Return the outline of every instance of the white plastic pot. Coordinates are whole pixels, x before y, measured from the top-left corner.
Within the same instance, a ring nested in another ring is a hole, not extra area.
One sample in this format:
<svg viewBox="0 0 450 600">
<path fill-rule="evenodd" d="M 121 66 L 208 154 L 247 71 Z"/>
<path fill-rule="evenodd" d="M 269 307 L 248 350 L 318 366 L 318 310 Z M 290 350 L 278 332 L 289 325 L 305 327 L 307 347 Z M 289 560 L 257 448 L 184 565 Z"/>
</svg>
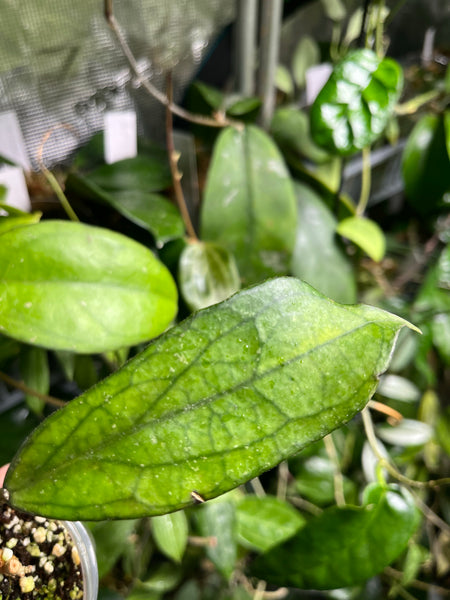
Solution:
<svg viewBox="0 0 450 600">
<path fill-rule="evenodd" d="M 84 588 L 84 593 L 83 600 L 97 600 L 98 590 L 98 570 L 94 544 L 90 534 L 81 522 L 62 521 L 63 525 L 68 531 L 78 551 L 81 563 Z"/>
</svg>

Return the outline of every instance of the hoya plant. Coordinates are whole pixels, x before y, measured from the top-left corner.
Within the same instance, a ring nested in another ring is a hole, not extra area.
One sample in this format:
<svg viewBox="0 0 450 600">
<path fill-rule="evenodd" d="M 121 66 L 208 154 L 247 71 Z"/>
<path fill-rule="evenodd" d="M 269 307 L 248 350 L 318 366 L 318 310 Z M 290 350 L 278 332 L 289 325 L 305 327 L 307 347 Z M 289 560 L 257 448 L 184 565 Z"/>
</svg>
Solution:
<svg viewBox="0 0 450 600">
<path fill-rule="evenodd" d="M 96 540 L 102 599 L 270 598 L 309 597 L 304 590 L 323 590 L 327 598 L 412 597 L 410 590 L 444 593 L 450 570 L 448 558 L 448 480 L 450 418 L 440 402 L 449 368 L 449 219 L 445 211 L 446 171 L 427 197 L 415 194 L 417 180 L 425 191 L 434 155 L 448 165 L 448 94 L 442 73 L 435 78 L 433 93 L 400 100 L 406 79 L 399 63 L 385 56 L 383 2 L 373 4 L 366 14 L 347 15 L 341 3 L 322 3 L 336 31 L 327 53 L 332 73 L 307 111 L 292 102 L 304 92 L 305 70 L 321 60 L 315 40 L 300 40 L 278 104 L 268 125 L 258 120 L 261 98 L 231 97 L 202 83 L 194 84 L 189 96 L 190 110 L 173 104 L 170 82 L 165 96 L 167 149 L 141 139 L 137 157 L 104 164 L 101 133 L 79 152 L 64 177 L 64 191 L 43 165 L 43 171 L 63 207 L 59 216 L 22 213 L 2 201 L 0 227 L 0 378 L 10 391 L 0 424 L 1 461 L 11 463 L 3 486 L 11 507 L 45 517 L 86 522 Z M 406 198 L 399 216 L 370 206 L 371 146 L 384 143 L 402 116 L 433 109 L 412 126 L 403 157 Z M 200 215 L 186 201 L 174 143 L 173 112 L 193 123 L 203 164 Z M 362 155 L 361 194 L 356 199 L 341 191 L 344 160 Z M 141 76 L 107 0 L 104 11 L 140 83 L 155 92 Z M 420 128 L 431 126 L 428 156 L 419 158 Z M 358 47 L 355 29 L 365 33 Z"/>
</svg>

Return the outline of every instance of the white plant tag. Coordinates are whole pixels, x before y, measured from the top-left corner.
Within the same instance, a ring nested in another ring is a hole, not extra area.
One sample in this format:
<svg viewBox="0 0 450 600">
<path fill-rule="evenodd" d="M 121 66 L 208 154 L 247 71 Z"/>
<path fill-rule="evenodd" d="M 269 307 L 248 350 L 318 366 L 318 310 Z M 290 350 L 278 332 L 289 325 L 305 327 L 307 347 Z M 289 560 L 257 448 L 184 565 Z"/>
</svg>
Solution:
<svg viewBox="0 0 450 600">
<path fill-rule="evenodd" d="M 311 105 L 314 101 L 324 85 L 327 81 L 332 71 L 332 65 L 328 63 L 322 63 L 322 64 L 313 66 L 307 69 L 305 76 L 306 78 L 306 99 L 307 105 Z"/>
<path fill-rule="evenodd" d="M 104 118 L 104 154 L 105 162 L 109 164 L 128 158 L 132 158 L 136 156 L 137 152 L 137 142 L 136 113 L 133 111 L 110 111 L 105 113 Z"/>
<path fill-rule="evenodd" d="M 7 189 L 6 198 L 6 204 L 12 206 L 25 212 L 31 212 L 31 205 L 27 187 L 23 171 L 20 167 L 16 167 L 5 165 L 0 170 L 0 185 L 4 185 Z"/>
<path fill-rule="evenodd" d="M 31 170 L 31 167 L 23 136 L 16 113 L 12 111 L 0 113 L 0 154 L 9 160 L 20 166 L 26 171 Z"/>
</svg>

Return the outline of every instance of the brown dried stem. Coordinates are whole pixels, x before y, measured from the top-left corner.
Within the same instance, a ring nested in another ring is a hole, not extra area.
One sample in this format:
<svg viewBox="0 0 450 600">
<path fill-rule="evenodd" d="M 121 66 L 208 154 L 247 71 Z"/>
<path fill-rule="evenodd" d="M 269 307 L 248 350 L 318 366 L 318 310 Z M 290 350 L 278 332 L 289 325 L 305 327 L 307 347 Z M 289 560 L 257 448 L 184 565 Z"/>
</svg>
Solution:
<svg viewBox="0 0 450 600">
<path fill-rule="evenodd" d="M 42 400 L 48 404 L 59 407 L 65 406 L 68 403 L 59 399 L 39 392 L 29 387 L 25 384 L 12 378 L 6 374 L 0 371 L 0 379 L 9 385 L 24 392 L 25 394 L 34 396 Z"/>
<path fill-rule="evenodd" d="M 173 102 L 170 98 L 153 85 L 149 79 L 141 75 L 138 64 L 135 57 L 128 44 L 114 15 L 112 0 L 105 0 L 104 5 L 104 15 L 120 46 L 123 53 L 127 60 L 130 67 L 134 74 L 136 80 L 150 95 L 167 108 L 172 113 L 187 121 L 200 125 L 220 128 L 232 125 L 239 125 L 240 122 L 229 119 L 222 113 L 216 113 L 214 118 L 196 114 L 189 112 Z"/>
</svg>

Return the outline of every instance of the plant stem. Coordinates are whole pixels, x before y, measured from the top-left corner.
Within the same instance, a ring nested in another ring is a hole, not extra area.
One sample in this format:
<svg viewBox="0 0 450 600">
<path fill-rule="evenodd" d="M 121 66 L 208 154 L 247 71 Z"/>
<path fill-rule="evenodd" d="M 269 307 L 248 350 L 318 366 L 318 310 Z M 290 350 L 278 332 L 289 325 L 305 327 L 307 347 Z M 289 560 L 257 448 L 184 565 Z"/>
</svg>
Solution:
<svg viewBox="0 0 450 600">
<path fill-rule="evenodd" d="M 60 124 L 47 131 L 42 140 L 37 152 L 37 158 L 39 166 L 52 189 L 58 198 L 69 219 L 76 222 L 80 221 L 76 214 L 72 208 L 59 183 L 53 174 L 46 167 L 43 160 L 43 151 L 45 144 L 54 132 L 56 130 L 62 128 L 73 130 L 70 126 L 64 124 Z"/>
<path fill-rule="evenodd" d="M 398 115 L 407 115 L 414 114 L 419 108 L 437 97 L 441 94 L 441 91 L 435 89 L 421 94 L 411 99 L 404 103 L 397 105 L 394 112 Z"/>
<path fill-rule="evenodd" d="M 141 75 L 138 64 L 122 32 L 113 12 L 113 5 L 112 0 L 105 0 L 104 5 L 104 15 L 120 46 L 123 53 L 127 60 L 130 67 L 133 72 L 137 82 L 154 98 L 163 105 L 167 107 L 172 113 L 187 121 L 201 125 L 213 127 L 223 127 L 240 124 L 239 122 L 225 118 L 223 114 L 217 114 L 215 118 L 194 114 L 177 105 L 151 83 L 148 78 Z"/>
<path fill-rule="evenodd" d="M 278 467 L 277 490 L 276 494 L 277 498 L 284 501 L 286 499 L 288 482 L 289 476 L 289 469 L 287 461 L 282 461 Z"/>
<path fill-rule="evenodd" d="M 258 4 L 257 0 L 238 0 L 237 11 L 237 16 L 235 32 L 236 38 L 236 48 L 235 65 L 237 85 L 238 92 L 244 96 L 251 96 L 254 92 L 254 77 L 256 54 L 256 40 L 257 20 Z"/>
<path fill-rule="evenodd" d="M 358 39 L 358 47 L 362 47 L 365 37 L 365 31 L 368 13 L 370 2 L 370 0 L 364 0 L 364 2 L 363 17 L 362 17 L 360 33 Z"/>
<path fill-rule="evenodd" d="M 327 454 L 333 465 L 334 475 L 333 473 L 334 491 L 335 501 L 338 506 L 343 506 L 346 504 L 344 492 L 344 487 L 343 476 L 341 472 L 338 456 L 332 435 L 333 434 L 328 434 L 323 439 L 323 440 Z"/>
<path fill-rule="evenodd" d="M 407 477 L 400 473 L 380 452 L 378 448 L 377 440 L 374 429 L 368 406 L 366 406 L 361 413 L 367 439 L 372 450 L 379 461 L 381 467 L 386 469 L 392 477 L 403 483 L 407 486 L 418 488 L 433 488 L 445 485 L 450 485 L 450 477 L 433 480 L 429 480 L 425 482 L 414 480 Z M 446 526 L 449 532 L 450 534 L 450 527 Z"/>
<path fill-rule="evenodd" d="M 366 209 L 370 195 L 371 181 L 371 172 L 370 151 L 370 147 L 365 147 L 362 151 L 362 166 L 361 185 L 361 189 L 359 201 L 356 210 L 356 216 L 361 217 L 364 213 Z"/>
<path fill-rule="evenodd" d="M 374 400 L 369 400 L 368 407 L 379 412 L 387 415 L 397 422 L 399 422 L 403 419 L 403 415 L 401 413 L 385 404 Z"/>
<path fill-rule="evenodd" d="M 298 508 L 307 512 L 315 516 L 319 516 L 323 511 L 321 508 L 303 498 L 296 496 L 290 496 L 286 498 L 289 502 Z"/>
<path fill-rule="evenodd" d="M 250 486 L 251 485 L 256 496 L 261 497 L 265 497 L 266 493 L 258 477 L 254 477 L 250 482 Z"/>
<path fill-rule="evenodd" d="M 409 585 L 418 589 L 427 591 L 432 590 L 446 597 L 450 597 L 450 590 L 441 587 L 433 584 L 426 583 L 416 579 L 408 581 L 408 585 Z M 387 567 L 383 570 L 385 574 L 395 579 L 400 580 L 403 578 L 403 573 L 391 567 Z"/>
<path fill-rule="evenodd" d="M 282 11 L 283 4 L 281 0 L 262 0 L 261 14 L 260 57 L 260 63 L 258 75 L 258 94 L 261 98 L 263 102 L 260 119 L 262 127 L 267 128 L 271 122 L 275 105 L 275 76 L 278 60 Z"/>
<path fill-rule="evenodd" d="M 0 371 L 0 379 L 9 385 L 24 392 L 25 394 L 34 396 L 42 400 L 48 404 L 59 407 L 65 406 L 68 403 L 57 398 L 47 395 L 41 393 L 29 387 L 25 384 L 12 378 L 6 374 Z"/>
<path fill-rule="evenodd" d="M 172 113 L 170 109 L 170 104 L 172 101 L 173 88 L 170 74 L 167 79 L 167 87 L 169 104 L 166 107 L 166 139 L 168 155 L 174 190 L 177 204 L 184 222 L 187 234 L 191 241 L 198 241 L 196 233 L 191 220 L 184 196 L 181 184 L 182 172 L 181 174 L 178 168 L 179 153 L 176 150 L 174 145 L 173 130 L 173 120 Z"/>
<path fill-rule="evenodd" d="M 375 47 L 376 53 L 379 58 L 382 58 L 384 54 L 383 45 L 383 35 L 384 31 L 383 15 L 385 4 L 385 0 L 378 0 L 378 7 L 376 28 L 375 41 Z"/>
</svg>

